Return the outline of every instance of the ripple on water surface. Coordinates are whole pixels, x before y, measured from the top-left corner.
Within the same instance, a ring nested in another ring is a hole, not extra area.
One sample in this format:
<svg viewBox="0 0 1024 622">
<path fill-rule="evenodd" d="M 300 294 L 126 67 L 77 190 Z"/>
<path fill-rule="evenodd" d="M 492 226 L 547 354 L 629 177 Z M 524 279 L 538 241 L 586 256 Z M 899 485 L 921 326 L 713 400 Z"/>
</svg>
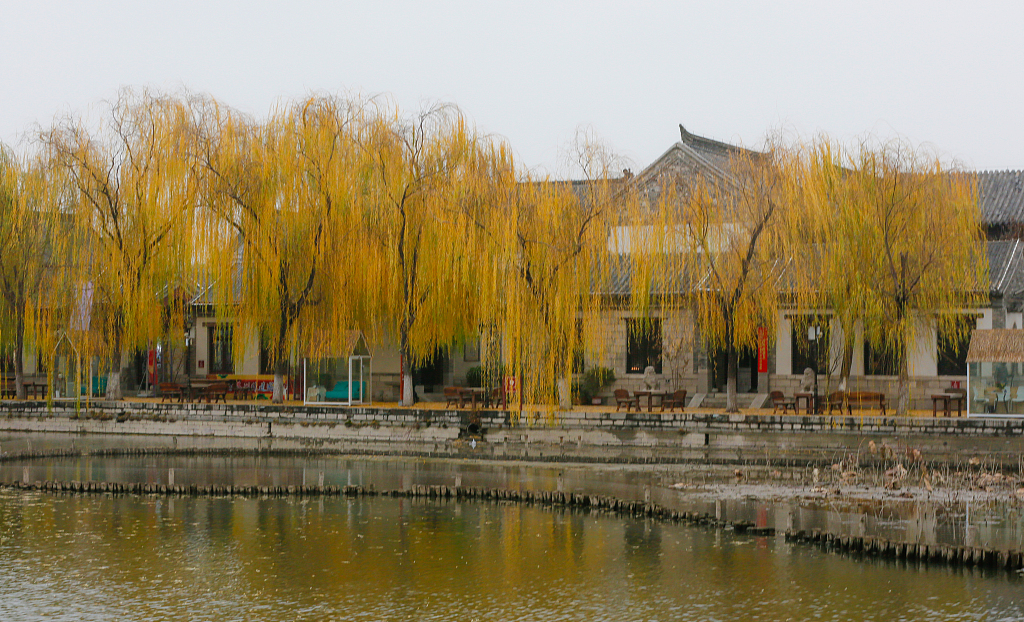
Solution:
<svg viewBox="0 0 1024 622">
<path fill-rule="evenodd" d="M 11 492 L 0 494 L 0 620 L 314 620 L 335 619 L 358 620 L 913 620 L 1020 619 L 1024 611 L 1017 597 L 1023 582 L 1005 575 L 847 559 L 772 538 L 737 536 L 680 525 L 519 505 L 381 498 L 248 499 L 244 498 L 177 498 L 94 495 L 85 496 Z"/>
</svg>

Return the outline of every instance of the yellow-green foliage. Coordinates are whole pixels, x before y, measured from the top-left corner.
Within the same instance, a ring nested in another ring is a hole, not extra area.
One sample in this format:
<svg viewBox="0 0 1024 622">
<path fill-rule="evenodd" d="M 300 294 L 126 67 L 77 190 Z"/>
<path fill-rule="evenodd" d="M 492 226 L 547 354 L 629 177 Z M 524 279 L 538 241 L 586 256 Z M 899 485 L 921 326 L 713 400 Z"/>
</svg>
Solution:
<svg viewBox="0 0 1024 622">
<path fill-rule="evenodd" d="M 527 400 L 553 400 L 556 381 L 569 378 L 574 352 L 601 347 L 594 334 L 600 301 L 591 291 L 604 291 L 613 265 L 622 260 L 611 248 L 614 230 L 630 230 L 636 203 L 628 185 L 611 181 L 611 158 L 592 144 L 580 144 L 585 180 L 574 184 L 535 179 L 517 169 L 507 143 L 477 134 L 456 107 L 440 106 L 408 118 L 389 102 L 317 96 L 283 106 L 259 121 L 203 97 L 178 98 L 126 91 L 110 108 L 110 117 L 93 129 L 71 117 L 41 135 L 59 196 L 76 229 L 64 241 L 73 252 L 58 308 L 73 309 L 87 286 L 95 291 L 91 350 L 115 356 L 163 337 L 182 334 L 183 303 L 193 298 L 211 304 L 235 326 L 236 359 L 258 339 L 265 341 L 280 372 L 295 358 L 337 355 L 346 345 L 350 329 L 361 328 L 373 343 L 398 345 L 408 368 L 465 339 L 484 338 L 485 366 L 519 376 Z M 635 267 L 638 308 L 647 308 L 652 263 L 640 261 Z"/>
<path fill-rule="evenodd" d="M 64 269 L 62 253 L 65 247 L 56 247 L 61 235 L 55 235 L 62 223 L 55 194 L 56 187 L 48 176 L 44 163 L 37 158 L 21 160 L 5 147 L 0 146 L 0 309 L 0 348 L 20 358 L 26 343 L 33 344 L 42 352 L 47 351 L 52 339 L 51 323 L 56 306 L 59 283 L 54 277 Z"/>
<path fill-rule="evenodd" d="M 270 353 L 275 363 L 286 363 L 292 350 L 299 348 L 302 355 L 314 356 L 337 351 L 351 325 L 349 263 L 352 224 L 347 218 L 357 190 L 358 170 L 355 132 L 359 131 L 359 110 L 337 99 L 310 99 L 282 109 L 260 123 L 209 100 L 194 100 L 193 109 L 197 122 L 199 178 L 203 181 L 201 218 L 196 222 L 208 243 L 203 249 L 206 286 L 221 315 L 234 320 L 236 358 L 261 335 L 271 346 Z"/>
<path fill-rule="evenodd" d="M 352 270 L 360 280 L 358 295 L 365 298 L 368 313 L 366 325 L 376 337 L 387 336 L 398 346 L 408 365 L 420 363 L 459 338 L 476 332 L 478 321 L 475 291 L 482 267 L 474 218 L 486 218 L 487 199 L 502 194 L 495 186 L 503 181 L 500 168 L 508 152 L 491 146 L 468 127 L 460 111 L 451 107 L 434 108 L 408 120 L 389 104 L 376 105 L 360 150 L 365 169 L 360 190 L 361 203 L 353 219 L 362 229 L 354 242 Z"/>
<path fill-rule="evenodd" d="M 23 170 L 7 157 L 0 168 L 0 245 L 25 232 L 62 232 L 46 241 L 49 251 L 18 259 L 62 264 L 24 303 L 29 333 L 46 340 L 42 310 L 61 310 L 61 324 L 73 328 L 72 313 L 87 287 L 93 290 L 92 330 L 75 338 L 84 351 L 120 356 L 133 348 L 183 334 L 187 300 L 206 301 L 235 326 L 236 359 L 261 339 L 282 373 L 290 360 L 344 355 L 351 329 L 362 329 L 372 345 L 397 345 L 408 369 L 467 339 L 482 338 L 484 370 L 519 376 L 523 401 L 554 403 L 559 382 L 569 383 L 574 357 L 582 350 L 599 359 L 607 309 L 628 309 L 636 318 L 692 312 L 705 347 L 733 352 L 755 346 L 759 327 L 773 335 L 780 304 L 829 310 L 846 326 L 861 321 L 870 337 L 904 348 L 924 319 L 962 331 L 946 311 L 980 304 L 986 284 L 975 191 L 968 177 L 947 172 L 936 162 L 900 146 L 847 153 L 824 140 L 804 150 L 735 151 L 724 175 L 707 173 L 660 180 L 659 200 L 647 205 L 607 151 L 586 137 L 576 145 L 583 180 L 551 181 L 518 168 L 507 143 L 477 133 L 455 106 L 439 106 L 408 117 L 389 101 L 317 96 L 283 104 L 264 119 L 253 119 L 206 97 L 174 97 L 124 91 L 95 128 L 72 116 L 42 134 L 40 159 Z M 44 216 L 54 220 L 44 228 L 24 225 Z M 2 339 L 12 333 L 5 313 Z"/>
<path fill-rule="evenodd" d="M 762 327 L 773 335 L 789 250 L 782 232 L 789 216 L 790 206 L 786 193 L 790 183 L 790 164 L 786 153 L 778 148 L 762 154 L 738 149 L 732 156 L 726 175 L 692 175 L 664 181 L 669 191 L 663 193 L 661 209 L 666 213 L 665 221 L 676 223 L 664 229 L 678 248 L 674 265 L 686 275 L 685 286 L 691 293 L 696 324 L 705 345 L 710 351 L 725 350 L 729 358 L 728 383 L 729 409 L 735 410 L 735 369 L 737 350 L 757 347 L 757 330 Z"/>
<path fill-rule="evenodd" d="M 832 310 L 848 341 L 852 342 L 855 324 L 862 324 L 865 336 L 873 343 L 897 354 L 900 379 L 901 409 L 906 406 L 909 346 L 916 342 L 922 329 L 938 329 L 947 335 L 962 335 L 968 328 L 953 311 L 974 308 L 987 302 L 987 261 L 984 251 L 977 191 L 971 176 L 944 165 L 937 157 L 899 142 L 873 147 L 864 143 L 849 151 L 826 139 L 821 139 L 801 152 L 799 178 L 803 181 L 793 200 L 799 211 L 788 234 L 799 244 L 800 261 L 794 265 L 794 306 Z"/>
<path fill-rule="evenodd" d="M 66 275 L 80 285 L 66 289 L 72 296 L 63 305 L 72 308 L 86 283 L 93 288 L 92 329 L 100 337 L 92 342 L 97 351 L 113 356 L 115 372 L 123 353 L 163 338 L 169 320 L 181 327 L 182 301 L 175 293 L 188 286 L 192 268 L 194 236 L 190 221 L 196 201 L 196 185 L 191 160 L 185 151 L 190 143 L 188 108 L 178 99 L 124 91 L 109 108 L 109 115 L 95 128 L 88 128 L 82 119 L 68 117 L 42 136 L 52 166 L 62 177 L 67 208 L 77 230 L 66 239 L 77 242 Z"/>
<path fill-rule="evenodd" d="M 524 402 L 552 403 L 557 399 L 556 386 L 562 380 L 568 388 L 575 354 L 584 350 L 597 359 L 603 348 L 600 319 L 601 311 L 611 300 L 594 292 L 608 292 L 614 271 L 630 263 L 616 252 L 615 228 L 630 229 L 639 223 L 634 188 L 622 179 L 613 178 L 614 159 L 590 140 L 581 140 L 576 146 L 584 178 L 573 183 L 533 179 L 524 174 L 515 184 L 510 180 L 501 186 L 505 195 L 491 202 L 482 240 L 486 246 L 479 256 L 489 262 L 488 271 L 479 278 L 481 316 L 504 366 L 506 373 L 520 377 Z"/>
</svg>

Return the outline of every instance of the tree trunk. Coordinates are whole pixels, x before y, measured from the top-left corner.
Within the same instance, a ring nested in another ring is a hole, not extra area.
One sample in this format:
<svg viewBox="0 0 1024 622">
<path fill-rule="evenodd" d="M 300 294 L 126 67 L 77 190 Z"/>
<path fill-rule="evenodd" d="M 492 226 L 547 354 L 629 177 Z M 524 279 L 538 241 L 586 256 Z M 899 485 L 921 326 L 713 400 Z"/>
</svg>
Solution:
<svg viewBox="0 0 1024 622">
<path fill-rule="evenodd" d="M 27 393 L 25 388 L 24 367 L 24 306 L 19 304 L 16 314 L 16 325 L 15 348 L 14 356 L 15 360 L 15 379 L 16 395 L 17 399 L 22 400 L 27 399 Z"/>
<path fill-rule="evenodd" d="M 557 390 L 559 402 L 559 408 L 562 410 L 572 410 L 571 386 L 569 380 L 562 378 L 557 381 Z"/>
<path fill-rule="evenodd" d="M 401 405 L 406 406 L 410 406 L 414 404 L 413 383 L 413 377 L 411 371 L 406 371 L 402 377 L 402 396 Z"/>
<path fill-rule="evenodd" d="M 106 388 L 105 399 L 110 400 L 118 400 L 122 399 L 121 380 L 122 373 L 119 364 L 116 369 L 110 371 L 108 375 L 107 387 Z"/>
<path fill-rule="evenodd" d="M 400 405 L 405 406 L 412 406 L 414 403 L 412 366 L 411 364 L 407 346 L 407 338 L 403 335 L 400 354 L 402 365 L 402 369 Z"/>
<path fill-rule="evenodd" d="M 905 415 L 909 409 L 910 403 L 909 363 L 906 349 L 904 346 L 899 353 L 899 364 L 897 394 L 897 415 Z"/>
<path fill-rule="evenodd" d="M 727 382 L 726 386 L 727 400 L 726 412 L 731 413 L 738 413 L 737 394 L 738 362 L 738 356 L 735 348 L 731 343 L 727 345 Z"/>
<path fill-rule="evenodd" d="M 274 382 L 271 403 L 278 404 L 283 404 L 287 390 L 286 381 L 289 369 L 289 360 L 286 350 L 288 332 L 292 322 L 288 305 L 282 302 L 274 346 Z"/>
<path fill-rule="evenodd" d="M 121 383 L 123 375 L 124 363 L 127 355 L 119 349 L 120 339 L 117 339 L 118 346 L 115 350 L 116 354 L 115 366 L 108 375 L 108 379 L 105 396 L 106 400 L 122 400 L 123 394 Z"/>
<path fill-rule="evenodd" d="M 271 402 L 277 404 L 282 404 L 285 398 L 288 369 L 288 361 L 279 353 L 274 368 L 274 380 L 272 397 Z"/>
<path fill-rule="evenodd" d="M 854 350 L 854 345 L 852 331 L 849 335 L 844 329 L 844 342 L 840 374 L 840 380 L 838 390 L 842 391 L 846 391 L 851 373 Z"/>
<path fill-rule="evenodd" d="M 909 365 L 907 344 L 905 338 L 907 333 L 906 320 L 908 311 L 907 286 L 907 253 L 900 253 L 900 290 L 898 295 L 896 308 L 897 314 L 897 325 L 901 332 L 897 350 L 898 364 L 897 415 L 905 415 L 909 407 Z"/>
</svg>

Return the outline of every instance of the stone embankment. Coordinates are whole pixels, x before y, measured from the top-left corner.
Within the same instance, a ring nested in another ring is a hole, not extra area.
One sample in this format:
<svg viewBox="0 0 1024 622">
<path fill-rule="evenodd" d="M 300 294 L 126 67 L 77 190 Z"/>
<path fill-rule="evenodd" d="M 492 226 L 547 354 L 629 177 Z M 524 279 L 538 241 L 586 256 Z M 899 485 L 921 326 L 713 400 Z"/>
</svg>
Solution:
<svg viewBox="0 0 1024 622">
<path fill-rule="evenodd" d="M 679 522 L 695 526 L 763 537 L 779 537 L 774 528 L 757 526 L 753 522 L 720 520 L 711 514 L 673 510 L 650 501 L 622 500 L 611 496 L 564 492 L 437 485 L 415 485 L 403 490 L 376 490 L 372 487 L 324 485 L 255 486 L 133 483 L 82 481 L 0 482 L 0 489 L 43 492 L 55 494 L 83 494 L 218 497 L 232 496 L 261 497 L 299 496 L 304 497 L 337 496 L 354 497 L 373 496 L 415 498 L 443 501 L 470 501 L 500 503 L 519 503 L 584 512 L 603 512 L 629 517 L 646 517 L 653 520 Z M 785 541 L 817 546 L 826 551 L 866 558 L 878 558 L 899 563 L 940 564 L 957 567 L 974 567 L 1018 573 L 1024 569 L 1024 554 L 1015 550 L 998 550 L 980 547 L 915 543 L 868 536 L 857 536 L 826 532 L 817 529 L 810 531 L 787 531 L 784 535 Z M 24 459 L 33 455 L 6 456 L 5 459 Z M 64 451 L 60 455 L 69 456 L 74 452 Z"/>
<path fill-rule="evenodd" d="M 173 432 L 179 434 L 258 436 L 288 435 L 281 426 L 303 426 L 329 436 L 325 431 L 344 426 L 344 437 L 390 437 L 394 434 L 380 429 L 409 429 L 429 441 L 459 436 L 459 430 L 492 434 L 521 429 L 565 429 L 615 433 L 640 431 L 709 434 L 738 434 L 772 432 L 792 433 L 919 436 L 1024 437 L 1024 418 L 994 417 L 882 417 L 869 410 L 853 416 L 742 414 L 695 412 L 616 412 L 606 409 L 561 411 L 555 410 L 529 410 L 519 411 L 409 408 L 271 405 L 266 403 L 221 404 L 102 401 L 81 402 L 5 401 L 0 404 L 0 428 L 8 430 L 26 429 L 15 422 L 28 419 L 71 422 L 71 427 L 109 421 L 106 427 L 88 431 L 148 434 L 165 434 L 151 423 L 185 424 L 187 431 Z M 221 428 L 214 424 L 236 424 Z"/>
</svg>

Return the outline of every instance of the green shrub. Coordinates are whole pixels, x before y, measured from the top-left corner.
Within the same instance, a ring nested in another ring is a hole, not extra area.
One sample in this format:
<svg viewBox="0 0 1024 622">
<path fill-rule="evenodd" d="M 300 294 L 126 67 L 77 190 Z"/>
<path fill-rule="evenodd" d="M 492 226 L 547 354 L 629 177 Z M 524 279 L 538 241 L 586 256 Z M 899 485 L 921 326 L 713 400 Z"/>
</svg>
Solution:
<svg viewBox="0 0 1024 622">
<path fill-rule="evenodd" d="M 605 367 L 592 367 L 584 372 L 581 379 L 574 383 L 574 392 L 578 395 L 580 403 L 585 405 L 591 403 L 593 399 L 601 390 L 615 382 L 616 378 L 613 370 Z"/>
<path fill-rule="evenodd" d="M 475 366 L 468 369 L 466 373 L 466 383 L 468 387 L 482 387 L 483 375 L 483 369 L 479 366 Z"/>
</svg>

